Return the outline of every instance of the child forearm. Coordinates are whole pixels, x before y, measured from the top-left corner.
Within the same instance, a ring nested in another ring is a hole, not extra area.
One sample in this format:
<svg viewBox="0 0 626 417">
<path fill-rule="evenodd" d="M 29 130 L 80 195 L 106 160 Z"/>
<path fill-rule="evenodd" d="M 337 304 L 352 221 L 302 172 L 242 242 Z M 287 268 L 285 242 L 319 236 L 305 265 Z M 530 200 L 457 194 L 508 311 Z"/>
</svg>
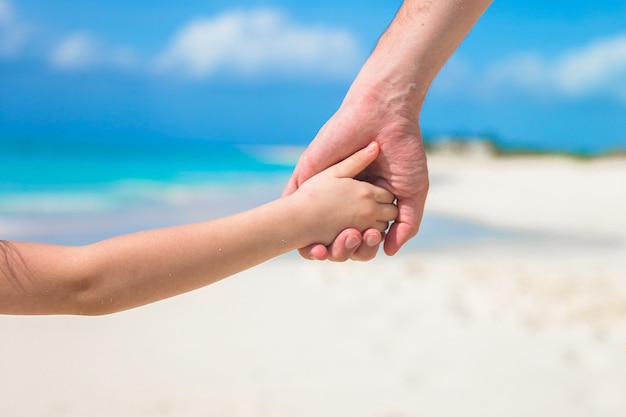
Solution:
<svg viewBox="0 0 626 417">
<path fill-rule="evenodd" d="M 302 242 L 302 221 L 291 223 L 289 216 L 291 200 L 283 199 L 236 215 L 205 222 L 128 234 L 80 247 L 68 247 L 34 243 L 6 242 L 3 250 L 6 260 L 2 273 L 6 278 L 0 281 L 0 299 L 7 301 L 0 308 L 0 313 L 17 314 L 64 314 L 97 315 L 113 313 L 181 294 L 207 285 L 297 248 Z"/>
<path fill-rule="evenodd" d="M 101 315 L 128 309 L 170 297 L 205 286 L 297 248 L 316 242 L 330 242 L 345 226 L 359 229 L 376 228 L 382 232 L 397 214 L 393 194 L 379 187 L 352 179 L 377 157 L 378 147 L 374 144 L 312 178 L 294 194 L 242 213 L 210 221 L 124 235 L 81 247 L 67 247 L 34 243 L 0 242 L 0 314 L 66 314 Z"/>
<path fill-rule="evenodd" d="M 290 201 L 279 200 L 240 214 L 202 223 L 143 232 L 103 241 L 85 248 L 91 266 L 93 286 L 85 292 L 79 305 L 97 309 L 96 314 L 118 311 L 153 302 L 205 286 L 295 249 L 300 239 L 293 238 L 299 231 L 299 222 L 290 222 L 286 209 Z"/>
</svg>

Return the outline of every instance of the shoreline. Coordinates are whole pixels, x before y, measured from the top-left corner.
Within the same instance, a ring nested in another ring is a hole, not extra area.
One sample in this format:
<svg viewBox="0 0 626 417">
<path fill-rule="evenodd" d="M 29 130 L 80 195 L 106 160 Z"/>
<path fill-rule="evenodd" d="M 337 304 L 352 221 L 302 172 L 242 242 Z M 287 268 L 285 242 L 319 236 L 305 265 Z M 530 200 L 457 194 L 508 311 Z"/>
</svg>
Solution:
<svg viewBox="0 0 626 417">
<path fill-rule="evenodd" d="M 89 417 L 201 417 L 217 415 L 225 417 L 379 417 L 424 415 L 454 417 L 508 416 L 621 417 L 626 406 L 625 387 L 626 305 L 626 224 L 622 216 L 626 211 L 626 161 L 577 162 L 560 158 L 463 158 L 431 154 L 429 160 L 432 182 L 427 204 L 429 219 L 446 214 L 511 232 L 515 235 L 463 241 L 439 247 L 418 247 L 365 263 L 304 262 L 294 252 L 202 289 L 147 306 L 104 317 L 0 317 L 0 414 L 15 417 L 44 416 Z"/>
<path fill-rule="evenodd" d="M 501 139 L 485 136 L 451 135 L 424 136 L 423 143 L 428 154 L 444 154 L 460 156 L 470 156 L 478 154 L 488 155 L 492 157 L 548 157 L 552 156 L 583 160 L 589 160 L 609 158 L 626 158 L 626 144 L 594 151 L 590 150 L 575 150 L 522 146 L 506 145 Z"/>
</svg>

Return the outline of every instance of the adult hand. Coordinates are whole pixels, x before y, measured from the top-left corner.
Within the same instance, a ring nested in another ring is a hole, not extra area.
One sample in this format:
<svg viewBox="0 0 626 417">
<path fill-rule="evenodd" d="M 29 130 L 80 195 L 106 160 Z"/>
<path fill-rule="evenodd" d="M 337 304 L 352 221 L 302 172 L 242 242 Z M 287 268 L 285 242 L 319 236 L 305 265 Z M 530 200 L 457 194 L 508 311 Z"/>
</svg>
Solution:
<svg viewBox="0 0 626 417">
<path fill-rule="evenodd" d="M 308 178 L 362 148 L 373 140 L 380 144 L 380 156 L 362 175 L 363 179 L 385 187 L 396 196 L 399 214 L 385 237 L 384 251 L 389 255 L 395 254 L 418 230 L 422 217 L 428 186 L 428 174 L 418 121 L 422 105 L 429 87 L 438 72 L 488 6 L 492 0 L 440 0 L 435 2 L 423 0 L 404 0 L 398 12 L 359 73 L 340 109 L 325 125 L 301 157 L 285 190 L 285 195 L 293 192 Z M 329 247 L 317 245 L 299 250 L 307 258 L 341 261 L 348 259 L 369 260 L 375 256 L 383 235 L 372 230 L 361 231 L 351 229 L 341 232 Z"/>
<path fill-rule="evenodd" d="M 348 229 L 339 234 L 331 246 L 315 245 L 300 249 L 300 255 L 309 259 L 344 261 L 348 259 L 365 261 L 374 258 L 384 237 L 384 250 L 389 255 L 393 255 L 411 238 L 416 235 L 421 221 L 429 184 L 425 153 L 423 148 L 421 134 L 417 120 L 411 112 L 404 112 L 388 104 L 387 99 L 371 98 L 347 101 L 323 127 L 301 156 L 283 194 L 291 194 L 306 180 L 317 173 L 345 158 L 372 141 L 378 142 L 380 146 L 380 156 L 358 178 L 386 188 L 396 196 L 398 208 L 398 216 L 385 237 L 378 230 L 370 229 L 362 232 L 354 229 Z"/>
</svg>

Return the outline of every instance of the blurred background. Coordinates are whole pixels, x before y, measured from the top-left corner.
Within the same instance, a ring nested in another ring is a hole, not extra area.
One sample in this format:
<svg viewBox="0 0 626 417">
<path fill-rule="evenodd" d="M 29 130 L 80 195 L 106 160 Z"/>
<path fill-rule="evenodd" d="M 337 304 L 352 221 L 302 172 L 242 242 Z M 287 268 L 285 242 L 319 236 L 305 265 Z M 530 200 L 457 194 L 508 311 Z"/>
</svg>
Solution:
<svg viewBox="0 0 626 417">
<path fill-rule="evenodd" d="M 298 155 L 337 108 L 360 67 L 399 7 L 400 1 L 339 1 L 305 2 L 288 0 L 252 1 L 76 1 L 0 0 L 0 177 L 0 231 L 4 237 L 78 243 L 137 228 L 201 219 L 241 209 L 278 195 Z M 543 152 L 548 151 L 592 155 L 626 149 L 626 118 L 622 116 L 626 102 L 626 6 L 617 1 L 579 2 L 495 2 L 436 79 L 420 119 L 426 140 L 435 141 L 441 137 L 486 138 L 503 150 Z M 109 219 L 106 235 L 77 221 L 86 213 L 110 214 L 131 208 L 163 210 L 174 205 L 176 210 L 154 214 L 155 220 L 137 224 L 146 214 L 129 218 L 127 228 L 119 216 Z M 189 203 L 213 197 L 231 202 L 227 208 L 205 203 L 196 214 L 189 212 Z M 237 204 L 241 192 L 235 185 L 258 190 L 259 182 L 265 185 L 256 198 Z M 237 189 L 234 195 L 225 198 L 223 192 Z M 181 215 L 180 203 L 185 203 L 187 215 Z M 83 234 L 65 239 L 59 234 Z"/>
<path fill-rule="evenodd" d="M 35 140 L 120 143 L 149 143 L 166 140 L 199 140 L 225 143 L 284 144 L 305 145 L 335 110 L 354 76 L 399 6 L 399 1 L 302 2 L 285 0 L 253 1 L 137 1 L 129 2 L 2 0 L 0 4 L 1 140 Z M 427 135 L 454 133 L 492 135 L 506 146 L 580 152 L 601 152 L 624 146 L 626 86 L 626 33 L 623 25 L 626 7 L 618 1 L 578 2 L 495 2 L 442 72 L 432 90 L 421 120 Z"/>
<path fill-rule="evenodd" d="M 312 263 L 291 254 L 199 291 L 105 318 L 0 316 L 0 415 L 13 417 L 54 416 L 217 416 L 302 417 L 525 416 L 618 417 L 625 408 L 626 283 L 624 278 L 624 158 L 592 158 L 626 152 L 626 2 L 540 1 L 495 1 L 436 79 L 424 106 L 420 123 L 431 150 L 464 151 L 473 158 L 431 158 L 431 192 L 426 214 L 418 236 L 397 257 L 379 257 L 371 263 Z M 279 196 L 300 153 L 337 108 L 358 71 L 400 5 L 400 1 L 204 0 L 80 0 L 0 0 L 0 238 L 78 245 L 141 229 L 198 221 L 243 210 Z M 567 158 L 481 158 L 495 153 L 568 154 Z"/>
</svg>

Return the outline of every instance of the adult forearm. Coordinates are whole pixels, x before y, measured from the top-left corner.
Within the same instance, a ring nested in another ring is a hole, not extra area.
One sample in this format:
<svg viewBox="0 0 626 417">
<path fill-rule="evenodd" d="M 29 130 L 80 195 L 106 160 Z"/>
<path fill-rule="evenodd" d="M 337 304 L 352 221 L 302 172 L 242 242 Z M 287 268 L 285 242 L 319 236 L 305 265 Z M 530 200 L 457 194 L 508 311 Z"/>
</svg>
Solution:
<svg viewBox="0 0 626 417">
<path fill-rule="evenodd" d="M 414 119 L 418 118 L 424 98 L 434 78 L 493 0 L 405 0 L 389 27 L 380 38 L 370 57 L 366 62 L 345 99 L 363 100 L 362 94 L 373 95 L 375 99 L 383 96 L 387 101 L 394 100 L 402 109 L 403 115 Z"/>
</svg>

